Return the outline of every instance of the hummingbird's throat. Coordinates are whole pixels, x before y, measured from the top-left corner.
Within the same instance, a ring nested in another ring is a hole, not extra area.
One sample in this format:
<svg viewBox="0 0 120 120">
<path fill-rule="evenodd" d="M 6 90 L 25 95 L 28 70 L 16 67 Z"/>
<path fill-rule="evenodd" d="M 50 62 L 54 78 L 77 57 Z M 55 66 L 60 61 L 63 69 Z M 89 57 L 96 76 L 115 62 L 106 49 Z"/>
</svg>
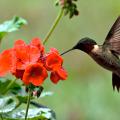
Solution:
<svg viewBox="0 0 120 120">
<path fill-rule="evenodd" d="M 94 45 L 92 51 L 94 52 L 98 51 L 99 47 L 98 45 Z"/>
</svg>

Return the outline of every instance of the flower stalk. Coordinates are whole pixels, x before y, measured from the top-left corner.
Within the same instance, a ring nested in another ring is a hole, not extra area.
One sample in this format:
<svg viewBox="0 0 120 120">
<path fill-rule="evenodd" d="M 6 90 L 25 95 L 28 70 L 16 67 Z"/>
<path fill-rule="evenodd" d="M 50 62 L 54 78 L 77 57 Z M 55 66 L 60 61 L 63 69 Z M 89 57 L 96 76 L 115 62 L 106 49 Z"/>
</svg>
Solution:
<svg viewBox="0 0 120 120">
<path fill-rule="evenodd" d="M 30 102 L 30 101 L 32 94 L 31 88 L 29 86 L 28 95 L 27 106 L 25 116 L 25 120 L 27 120 L 28 113 Z"/>
<path fill-rule="evenodd" d="M 52 26 L 46 36 L 44 40 L 43 41 L 44 46 L 45 44 L 46 43 L 53 32 L 61 19 L 63 15 L 64 9 L 62 8 L 59 13 Z"/>
<path fill-rule="evenodd" d="M 28 113 L 30 102 L 32 95 L 32 90 L 30 86 L 29 85 L 28 92 L 28 96 L 27 105 L 25 117 L 25 120 L 27 120 Z M 44 87 L 40 86 L 39 96 L 40 96 L 43 90 L 43 88 Z"/>
</svg>

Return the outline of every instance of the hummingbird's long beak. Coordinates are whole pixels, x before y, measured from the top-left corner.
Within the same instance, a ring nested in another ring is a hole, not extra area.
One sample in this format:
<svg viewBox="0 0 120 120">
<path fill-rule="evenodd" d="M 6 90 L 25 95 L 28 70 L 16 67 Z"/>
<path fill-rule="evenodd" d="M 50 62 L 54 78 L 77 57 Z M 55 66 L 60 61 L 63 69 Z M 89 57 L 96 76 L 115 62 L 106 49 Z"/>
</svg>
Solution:
<svg viewBox="0 0 120 120">
<path fill-rule="evenodd" d="M 62 53 L 61 52 L 61 56 L 75 49 L 73 48 L 70 49 Z"/>
</svg>

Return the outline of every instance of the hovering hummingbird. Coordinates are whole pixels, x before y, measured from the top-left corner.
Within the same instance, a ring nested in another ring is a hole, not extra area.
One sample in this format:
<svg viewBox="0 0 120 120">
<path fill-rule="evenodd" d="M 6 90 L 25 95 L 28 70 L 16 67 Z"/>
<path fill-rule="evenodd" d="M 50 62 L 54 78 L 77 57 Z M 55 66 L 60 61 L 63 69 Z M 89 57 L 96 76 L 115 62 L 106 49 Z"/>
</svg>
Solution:
<svg viewBox="0 0 120 120">
<path fill-rule="evenodd" d="M 83 51 L 92 57 L 96 62 L 97 63 L 104 68 L 112 72 L 112 81 L 113 89 L 115 89 L 115 86 L 119 92 L 120 86 L 120 61 L 119 57 L 120 53 L 120 16 L 119 16 L 111 28 L 103 44 L 104 45 L 97 45 L 97 43 L 92 39 L 85 37 L 87 38 L 82 38 L 75 46 L 70 49 L 66 51 L 61 54 L 62 55 L 70 51 L 77 49 Z"/>
</svg>

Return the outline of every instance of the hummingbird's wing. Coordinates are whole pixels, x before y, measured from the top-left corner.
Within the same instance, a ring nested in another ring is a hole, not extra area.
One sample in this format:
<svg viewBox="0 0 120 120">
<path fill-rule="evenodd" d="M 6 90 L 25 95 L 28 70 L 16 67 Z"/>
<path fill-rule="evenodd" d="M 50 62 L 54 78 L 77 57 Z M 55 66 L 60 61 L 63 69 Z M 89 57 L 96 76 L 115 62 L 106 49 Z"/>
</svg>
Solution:
<svg viewBox="0 0 120 120">
<path fill-rule="evenodd" d="M 108 46 L 109 47 L 111 51 L 113 51 L 119 55 L 120 55 L 120 16 L 119 16 L 111 28 L 107 36 L 103 45 L 104 46 Z"/>
</svg>

